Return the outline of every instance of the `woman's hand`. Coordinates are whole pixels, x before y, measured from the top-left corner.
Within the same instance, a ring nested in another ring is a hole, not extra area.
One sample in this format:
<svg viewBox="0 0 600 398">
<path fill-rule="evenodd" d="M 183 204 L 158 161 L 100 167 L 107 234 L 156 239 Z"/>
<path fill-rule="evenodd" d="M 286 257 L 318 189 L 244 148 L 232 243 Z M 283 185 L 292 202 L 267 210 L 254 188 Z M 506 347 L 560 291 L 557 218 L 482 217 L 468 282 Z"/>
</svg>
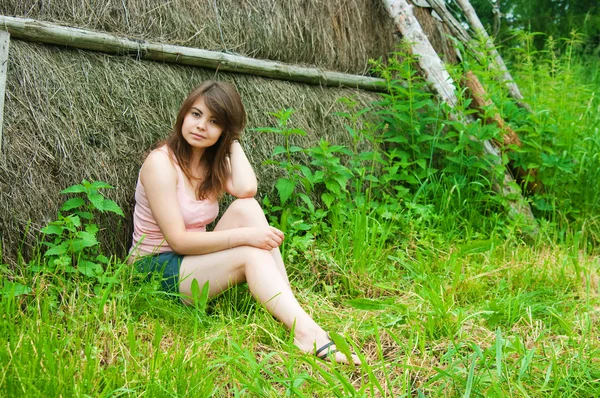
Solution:
<svg viewBox="0 0 600 398">
<path fill-rule="evenodd" d="M 266 250 L 271 250 L 280 246 L 284 239 L 284 233 L 278 229 L 271 226 L 266 226 L 264 227 L 258 227 L 242 228 L 244 232 L 242 241 L 247 245 Z"/>
</svg>

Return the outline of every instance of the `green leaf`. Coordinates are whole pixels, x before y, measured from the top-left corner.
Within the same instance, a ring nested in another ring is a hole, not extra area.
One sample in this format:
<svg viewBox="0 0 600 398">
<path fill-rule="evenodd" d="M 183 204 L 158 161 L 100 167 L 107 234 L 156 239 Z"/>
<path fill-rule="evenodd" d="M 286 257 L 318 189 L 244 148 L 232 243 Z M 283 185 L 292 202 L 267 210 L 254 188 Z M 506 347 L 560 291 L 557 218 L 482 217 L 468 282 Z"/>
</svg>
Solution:
<svg viewBox="0 0 600 398">
<path fill-rule="evenodd" d="M 109 263 L 109 259 L 105 256 L 101 254 L 100 254 L 96 257 L 96 261 L 97 261 L 103 264 L 107 264 Z"/>
<path fill-rule="evenodd" d="M 384 301 L 370 299 L 364 298 L 358 298 L 347 301 L 346 303 L 351 306 L 358 309 L 363 310 L 386 310 L 394 307 L 393 303 L 388 302 Z"/>
<path fill-rule="evenodd" d="M 198 308 L 199 308 L 203 311 L 205 311 L 206 307 L 209 297 L 209 290 L 210 292 L 209 285 L 209 281 L 207 280 L 203 286 L 201 295 L 199 299 Z"/>
<path fill-rule="evenodd" d="M 306 166 L 300 164 L 299 168 L 301 172 L 301 173 L 304 177 L 304 181 L 305 180 L 309 182 L 311 187 L 314 185 L 315 181 L 315 176 L 310 168 Z"/>
<path fill-rule="evenodd" d="M 263 127 L 259 128 L 254 128 L 250 130 L 252 131 L 269 133 L 280 133 L 281 130 L 278 128 L 266 127 Z"/>
<path fill-rule="evenodd" d="M 58 256 L 66 253 L 67 249 L 66 247 L 68 243 L 64 242 L 59 245 L 53 247 L 46 251 L 44 254 L 45 257 L 50 256 Z"/>
<path fill-rule="evenodd" d="M 334 178 L 340 186 L 343 191 L 346 191 L 346 186 L 348 181 L 351 177 L 351 174 L 350 176 L 344 175 L 334 175 Z"/>
<path fill-rule="evenodd" d="M 41 229 L 41 232 L 47 235 L 62 235 L 64 228 L 60 226 L 51 224 Z"/>
<path fill-rule="evenodd" d="M 86 231 L 78 231 L 76 235 L 79 239 L 84 247 L 91 247 L 97 244 L 98 244 L 98 242 L 94 234 L 90 233 Z"/>
<path fill-rule="evenodd" d="M 75 185 L 73 185 L 61 191 L 61 194 L 76 193 L 82 193 L 87 192 L 87 190 L 83 185 L 79 184 Z"/>
<path fill-rule="evenodd" d="M 73 272 L 74 270 L 71 266 L 71 264 L 72 260 L 70 256 L 66 255 L 61 255 L 61 256 L 55 259 L 52 263 L 55 267 L 61 267 L 68 272 Z"/>
<path fill-rule="evenodd" d="M 70 224 L 76 228 L 78 228 L 81 226 L 81 222 L 80 218 L 76 215 L 71 215 L 65 218 L 65 220 Z M 70 227 L 69 230 L 73 231 L 72 227 L 71 229 Z"/>
<path fill-rule="evenodd" d="M 337 350 L 338 350 L 345 355 L 348 361 L 348 362 L 352 364 L 351 350 L 348 344 L 344 338 L 338 334 L 334 332 L 329 332 L 329 336 L 334 342 Z"/>
<path fill-rule="evenodd" d="M 118 205 L 117 203 L 109 199 L 104 199 L 103 203 L 103 207 L 104 211 L 112 212 L 121 216 L 124 217 L 124 214 L 122 210 Z"/>
<path fill-rule="evenodd" d="M 333 194 L 337 194 L 335 195 L 341 196 L 343 190 L 338 181 L 334 180 L 326 180 L 325 182 L 326 188 Z"/>
<path fill-rule="evenodd" d="M 273 157 L 283 153 L 286 153 L 287 151 L 285 147 L 281 146 L 276 146 L 273 150 L 272 155 Z"/>
<path fill-rule="evenodd" d="M 327 208 L 330 208 L 335 199 L 335 195 L 329 192 L 326 192 L 321 195 L 321 199 L 322 199 Z"/>
<path fill-rule="evenodd" d="M 276 184 L 276 188 L 279 194 L 280 199 L 280 203 L 283 204 L 287 202 L 287 201 L 293 193 L 295 188 L 295 183 L 289 179 L 279 178 Z"/>
<path fill-rule="evenodd" d="M 5 281 L 2 290 L 0 290 L 1 295 L 5 297 L 14 297 L 26 294 L 29 294 L 32 290 L 31 288 L 17 282 L 13 282 Z"/>
<path fill-rule="evenodd" d="M 154 331 L 153 346 L 156 351 L 160 346 L 160 342 L 162 341 L 163 331 L 163 330 L 159 321 L 156 321 Z"/>
<path fill-rule="evenodd" d="M 64 212 L 77 208 L 78 208 L 85 204 L 84 200 L 82 198 L 78 197 L 77 198 L 73 198 L 66 201 L 62 206 L 59 211 Z"/>
<path fill-rule="evenodd" d="M 98 181 L 94 181 L 90 186 L 90 190 L 93 189 L 97 190 L 98 189 L 112 189 L 113 187 L 107 183 L 106 182 Z"/>
<path fill-rule="evenodd" d="M 192 279 L 191 288 L 192 297 L 194 300 L 194 302 L 198 302 L 200 295 L 200 290 L 198 281 L 195 278 L 193 281 Z"/>
<path fill-rule="evenodd" d="M 305 231 L 309 231 L 312 227 L 312 226 L 301 221 L 293 224 L 293 227 L 297 230 Z"/>
<path fill-rule="evenodd" d="M 298 195 L 303 202 L 307 205 L 311 213 L 313 213 L 315 209 L 312 200 L 305 194 L 301 193 Z"/>
<path fill-rule="evenodd" d="M 406 137 L 400 135 L 396 135 L 385 139 L 386 142 L 395 143 L 408 143 L 408 141 Z"/>
<path fill-rule="evenodd" d="M 210 288 L 209 287 L 209 281 L 205 282 L 201 290 L 200 290 L 198 281 L 194 279 L 191 286 L 192 298 L 197 311 L 201 313 L 205 313 L 207 304 L 209 297 Z"/>
<path fill-rule="evenodd" d="M 87 194 L 87 196 L 94 208 L 100 211 L 104 211 L 103 205 L 104 203 L 104 196 L 96 191 L 92 191 Z"/>
<path fill-rule="evenodd" d="M 86 231 L 91 234 L 96 235 L 99 230 L 98 226 L 95 224 L 87 224 L 85 227 L 85 231 Z"/>
<path fill-rule="evenodd" d="M 78 263 L 77 270 L 81 273 L 89 277 L 94 277 L 103 273 L 103 269 L 101 265 L 87 260 L 80 260 Z"/>
<path fill-rule="evenodd" d="M 491 239 L 486 240 L 471 240 L 468 244 L 460 245 L 456 245 L 459 250 L 456 255 L 461 258 L 469 254 L 482 253 L 491 251 L 497 244 L 497 242 Z"/>
<path fill-rule="evenodd" d="M 292 146 L 294 145 L 290 146 L 290 149 L 289 149 L 291 153 L 302 152 L 304 150 L 303 148 L 298 146 Z"/>
<path fill-rule="evenodd" d="M 293 135 L 297 135 L 306 136 L 306 132 L 304 130 L 296 128 L 294 128 L 286 131 L 288 134 Z"/>
<path fill-rule="evenodd" d="M 82 218 L 86 220 L 91 220 L 93 217 L 92 213 L 88 212 L 77 211 L 73 213 Z"/>
</svg>

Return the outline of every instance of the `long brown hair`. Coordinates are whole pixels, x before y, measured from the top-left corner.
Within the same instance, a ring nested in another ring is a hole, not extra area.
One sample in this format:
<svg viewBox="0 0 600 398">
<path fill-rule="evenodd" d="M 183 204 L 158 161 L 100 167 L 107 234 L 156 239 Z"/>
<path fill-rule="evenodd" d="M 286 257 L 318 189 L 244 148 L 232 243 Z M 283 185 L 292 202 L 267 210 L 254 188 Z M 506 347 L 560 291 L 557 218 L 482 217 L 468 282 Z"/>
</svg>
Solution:
<svg viewBox="0 0 600 398">
<path fill-rule="evenodd" d="M 227 162 L 228 152 L 232 141 L 239 138 L 246 123 L 246 113 L 239 94 L 232 85 L 224 82 L 210 81 L 204 81 L 201 85 L 194 89 L 182 103 L 173 129 L 166 143 L 173 153 L 179 166 L 190 181 L 197 179 L 192 173 L 192 169 L 197 166 L 201 166 L 206 172 L 204 179 L 198 186 L 196 194 L 197 198 L 201 200 L 208 198 L 218 198 L 223 194 L 229 171 Z M 192 154 L 192 148 L 182 135 L 182 127 L 184 119 L 189 112 L 192 106 L 199 98 L 203 98 L 204 102 L 222 129 L 222 134 L 215 144 L 205 149 L 199 164 L 195 165 L 191 164 Z"/>
</svg>

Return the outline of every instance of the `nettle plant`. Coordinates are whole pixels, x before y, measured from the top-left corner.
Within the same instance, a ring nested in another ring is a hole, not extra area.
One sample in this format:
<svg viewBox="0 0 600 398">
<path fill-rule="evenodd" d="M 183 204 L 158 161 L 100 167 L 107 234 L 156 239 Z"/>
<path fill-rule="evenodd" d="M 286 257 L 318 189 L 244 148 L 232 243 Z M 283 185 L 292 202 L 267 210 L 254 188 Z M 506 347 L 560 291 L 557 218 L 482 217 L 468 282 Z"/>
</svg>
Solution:
<svg viewBox="0 0 600 398">
<path fill-rule="evenodd" d="M 277 118 L 278 123 L 277 127 L 257 128 L 256 131 L 278 134 L 283 136 L 285 140 L 284 146 L 275 146 L 270 159 L 263 163 L 274 165 L 283 171 L 283 176 L 278 179 L 275 185 L 279 204 L 273 204 L 268 196 L 263 199 L 263 203 L 268 209 L 270 214 L 280 214 L 280 218 L 275 220 L 283 230 L 300 231 L 309 231 L 315 234 L 326 232 L 329 228 L 328 223 L 323 222 L 325 217 L 336 211 L 340 203 L 347 204 L 351 202 L 349 196 L 349 181 L 356 175 L 343 161 L 352 155 L 352 151 L 341 145 L 333 145 L 324 139 L 320 140 L 318 145 L 308 148 L 291 145 L 290 138 L 295 135 L 305 136 L 306 132 L 301 129 L 288 127 L 290 117 L 294 114 L 294 109 L 285 109 L 270 114 Z M 308 162 L 301 162 L 299 157 L 300 153 L 308 158 Z"/>
<path fill-rule="evenodd" d="M 98 226 L 94 222 L 94 214 L 98 212 L 110 212 L 124 217 L 122 209 L 113 201 L 104 197 L 98 190 L 114 188 L 108 184 L 100 181 L 90 182 L 83 180 L 81 184 L 77 184 L 63 190 L 60 194 L 79 194 L 80 196 L 69 199 L 59 209 L 57 220 L 51 222 L 40 231 L 45 235 L 42 244 L 48 248 L 43 255 L 44 260 L 33 266 L 33 271 L 41 271 L 70 274 L 78 273 L 93 278 L 99 278 L 104 272 L 104 266 L 108 265 L 109 259 L 100 252 L 97 237 L 99 230 Z"/>
<path fill-rule="evenodd" d="M 305 131 L 289 126 L 294 110 L 286 109 L 272 114 L 278 119 L 278 126 L 255 129 L 259 131 L 280 134 L 285 137 L 285 145 L 276 147 L 268 164 L 277 166 L 284 172 L 275 185 L 278 200 L 267 197 L 263 202 L 279 226 L 292 232 L 301 230 L 326 235 L 337 228 L 347 229 L 347 222 L 365 226 L 374 220 L 387 220 L 399 226 L 409 222 L 410 228 L 420 233 L 439 221 L 442 215 L 464 210 L 465 198 L 473 198 L 472 202 L 479 204 L 475 216 L 485 213 L 494 204 L 491 186 L 496 178 L 489 172 L 494 170 L 495 159 L 489 159 L 483 154 L 481 141 L 496 138 L 499 129 L 474 123 L 453 120 L 447 116 L 451 110 L 437 103 L 426 87 L 426 82 L 418 75 L 414 57 L 400 48 L 387 62 L 373 61 L 373 70 L 385 80 L 386 90 L 376 101 L 365 107 L 352 98 L 340 99 L 348 111 L 336 113 L 347 120 L 345 127 L 351 139 L 350 147 L 332 144 L 322 139 L 317 146 L 305 149 L 291 144 L 290 140 L 293 135 L 306 135 Z M 463 100 L 459 105 L 464 113 L 470 113 L 468 100 Z"/>
</svg>

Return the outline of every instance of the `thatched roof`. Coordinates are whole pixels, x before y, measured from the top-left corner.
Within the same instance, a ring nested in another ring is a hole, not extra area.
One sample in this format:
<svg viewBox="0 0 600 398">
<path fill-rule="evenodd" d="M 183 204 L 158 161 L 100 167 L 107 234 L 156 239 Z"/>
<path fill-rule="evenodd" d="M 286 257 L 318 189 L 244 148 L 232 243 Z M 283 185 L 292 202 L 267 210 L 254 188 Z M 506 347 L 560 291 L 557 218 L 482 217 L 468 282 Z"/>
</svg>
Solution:
<svg viewBox="0 0 600 398">
<path fill-rule="evenodd" d="M 375 0 L 283 0 L 180 0 L 174 1 L 154 0 L 0 0 L 0 15 L 18 16 L 60 23 L 65 25 L 124 35 L 129 37 L 219 51 L 229 51 L 251 57 L 300 64 L 306 64 L 333 70 L 362 74 L 368 70 L 368 59 L 385 57 L 395 46 L 394 29 L 381 1 Z"/>
</svg>

